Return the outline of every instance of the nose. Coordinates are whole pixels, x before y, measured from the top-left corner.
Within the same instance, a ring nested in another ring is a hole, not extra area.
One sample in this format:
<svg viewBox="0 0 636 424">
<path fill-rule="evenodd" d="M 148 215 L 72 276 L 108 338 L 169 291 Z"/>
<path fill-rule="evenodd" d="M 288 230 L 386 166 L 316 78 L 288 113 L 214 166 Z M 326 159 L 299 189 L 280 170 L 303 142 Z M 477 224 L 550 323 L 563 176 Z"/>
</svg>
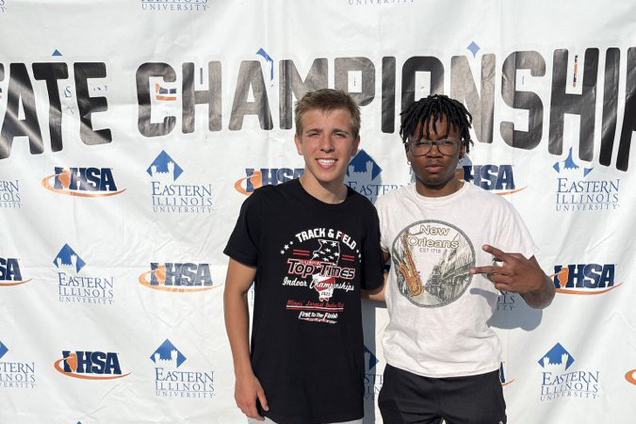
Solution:
<svg viewBox="0 0 636 424">
<path fill-rule="evenodd" d="M 327 134 L 326 134 L 321 137 L 319 146 L 321 151 L 328 152 L 335 150 L 334 143 L 331 136 Z"/>
<path fill-rule="evenodd" d="M 438 142 L 433 142 L 433 143 L 429 151 L 429 152 L 426 153 L 426 156 L 430 156 L 435 157 L 443 156 L 441 153 Z"/>
</svg>

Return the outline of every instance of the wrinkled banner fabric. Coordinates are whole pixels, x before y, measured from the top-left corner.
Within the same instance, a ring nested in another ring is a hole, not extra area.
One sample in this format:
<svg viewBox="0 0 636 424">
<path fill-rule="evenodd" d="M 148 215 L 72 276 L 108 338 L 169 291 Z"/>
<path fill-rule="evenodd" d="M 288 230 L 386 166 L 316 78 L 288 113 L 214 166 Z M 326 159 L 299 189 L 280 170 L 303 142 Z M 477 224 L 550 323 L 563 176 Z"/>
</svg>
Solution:
<svg viewBox="0 0 636 424">
<path fill-rule="evenodd" d="M 501 378 L 511 423 L 630 423 L 636 413 L 635 257 L 636 197 L 631 193 L 636 159 L 631 144 L 636 125 L 636 5 L 631 1 L 449 1 L 421 0 L 237 1 L 220 0 L 34 1 L 0 0 L 0 422 L 13 424 L 244 423 L 245 418 L 235 406 L 233 369 L 223 321 L 222 293 L 228 258 L 221 254 L 242 203 L 258 186 L 282 183 L 303 174 L 303 162 L 293 146 L 293 105 L 306 91 L 330 86 L 350 92 L 362 106 L 362 144 L 347 171 L 346 183 L 372 200 L 412 181 L 398 134 L 400 112 L 406 104 L 431 93 L 445 93 L 464 102 L 474 116 L 473 148 L 457 175 L 510 201 L 526 221 L 540 249 L 536 258 L 558 288 L 554 303 L 543 312 L 528 308 L 517 294 L 501 293 L 491 323 L 502 340 Z M 383 305 L 364 302 L 366 423 L 382 422 L 375 405 L 385 363 L 380 341 L 388 318 Z M 312 366 L 329 368 L 329 358 Z"/>
</svg>

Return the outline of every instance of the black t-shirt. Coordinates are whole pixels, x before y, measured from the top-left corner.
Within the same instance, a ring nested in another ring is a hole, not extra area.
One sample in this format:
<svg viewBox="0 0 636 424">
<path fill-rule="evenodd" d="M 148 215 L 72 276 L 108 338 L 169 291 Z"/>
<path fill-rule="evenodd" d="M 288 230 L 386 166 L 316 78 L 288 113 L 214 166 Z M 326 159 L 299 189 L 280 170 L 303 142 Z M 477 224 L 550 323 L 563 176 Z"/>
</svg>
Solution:
<svg viewBox="0 0 636 424">
<path fill-rule="evenodd" d="M 366 198 L 349 188 L 347 198 L 341 204 L 325 204 L 307 193 L 297 179 L 277 186 L 265 186 L 255 191 L 243 204 L 236 226 L 224 251 L 231 258 L 246 265 L 257 267 L 251 348 L 253 370 L 264 388 L 270 409 L 263 414 L 280 424 L 341 422 L 359 419 L 363 417 L 364 373 L 360 289 L 376 289 L 383 282 L 378 218 L 374 207 Z"/>
</svg>

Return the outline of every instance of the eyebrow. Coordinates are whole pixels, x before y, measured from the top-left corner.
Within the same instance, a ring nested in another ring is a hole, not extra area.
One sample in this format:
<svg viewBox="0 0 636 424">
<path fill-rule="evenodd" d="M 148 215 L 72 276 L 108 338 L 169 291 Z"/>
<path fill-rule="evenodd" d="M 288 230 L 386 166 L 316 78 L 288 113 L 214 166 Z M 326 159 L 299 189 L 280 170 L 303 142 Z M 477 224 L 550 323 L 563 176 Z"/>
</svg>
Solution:
<svg viewBox="0 0 636 424">
<path fill-rule="evenodd" d="M 330 133 L 341 133 L 352 134 L 352 132 L 346 129 L 338 128 L 333 128 Z M 316 132 L 323 133 L 325 129 L 319 128 L 309 128 L 304 131 L 305 132 Z"/>
</svg>

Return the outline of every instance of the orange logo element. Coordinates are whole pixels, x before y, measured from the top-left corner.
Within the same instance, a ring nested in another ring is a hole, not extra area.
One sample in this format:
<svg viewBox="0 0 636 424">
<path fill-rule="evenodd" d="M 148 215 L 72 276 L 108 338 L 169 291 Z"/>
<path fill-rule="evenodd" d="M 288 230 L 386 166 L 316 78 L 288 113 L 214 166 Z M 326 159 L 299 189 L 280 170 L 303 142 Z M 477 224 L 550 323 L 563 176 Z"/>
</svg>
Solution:
<svg viewBox="0 0 636 424">
<path fill-rule="evenodd" d="M 563 267 L 559 272 L 550 276 L 550 278 L 558 277 L 559 284 L 562 288 L 556 288 L 556 292 L 565 294 L 588 295 L 596 295 L 605 293 L 617 288 L 623 284 L 621 283 L 603 290 L 597 290 L 589 291 L 568 289 L 567 290 L 566 286 L 569 280 L 569 267 Z"/>
<path fill-rule="evenodd" d="M 75 190 L 70 188 L 73 180 L 73 172 L 69 169 L 64 169 L 59 173 L 48 176 L 42 179 L 41 184 L 45 188 L 56 193 L 70 196 L 83 197 L 107 197 L 117 195 L 123 193 L 126 189 L 110 192 L 98 191 L 100 192 L 92 191 L 87 191 Z M 89 177 L 85 177 L 93 184 L 97 184 L 99 180 L 97 175 L 92 175 Z M 61 188 L 56 188 L 56 178 L 59 183 L 58 187 L 61 186 Z M 98 170 L 95 168 L 91 168 L 88 170 Z M 84 172 L 87 171 L 83 168 Z"/>
<path fill-rule="evenodd" d="M 630 383 L 636 385 L 636 369 L 634 369 L 629 371 L 625 374 L 625 376 L 626 380 Z"/>
<path fill-rule="evenodd" d="M 210 286 L 198 286 L 182 285 L 176 286 L 170 285 L 166 285 L 166 265 L 159 265 L 156 269 L 145 272 L 138 278 L 139 283 L 146 287 L 161 291 L 176 292 L 197 292 L 210 290 L 219 287 L 218 285 Z M 154 280 L 159 284 L 152 284 L 153 276 L 154 274 Z"/>
<path fill-rule="evenodd" d="M 251 195 L 252 191 L 257 188 L 262 187 L 262 171 L 254 171 L 253 175 L 239 179 L 235 184 L 235 189 L 239 192 L 247 196 Z M 248 182 L 253 186 L 252 190 L 248 192 Z"/>
<path fill-rule="evenodd" d="M 72 353 L 66 358 L 57 360 L 54 364 L 54 368 L 59 372 L 67 376 L 79 379 L 90 380 L 109 380 L 122 378 L 128 376 L 131 372 L 124 374 L 120 375 L 108 376 L 97 376 L 89 375 L 75 374 L 77 370 L 78 366 L 78 359 L 76 353 Z M 63 369 L 62 364 L 65 360 L 66 363 L 72 371 L 68 372 Z"/>
<path fill-rule="evenodd" d="M 31 279 L 28 280 L 15 282 L 1 282 L 0 280 L 0 287 L 9 286 L 15 286 L 27 283 L 33 280 Z"/>
</svg>

